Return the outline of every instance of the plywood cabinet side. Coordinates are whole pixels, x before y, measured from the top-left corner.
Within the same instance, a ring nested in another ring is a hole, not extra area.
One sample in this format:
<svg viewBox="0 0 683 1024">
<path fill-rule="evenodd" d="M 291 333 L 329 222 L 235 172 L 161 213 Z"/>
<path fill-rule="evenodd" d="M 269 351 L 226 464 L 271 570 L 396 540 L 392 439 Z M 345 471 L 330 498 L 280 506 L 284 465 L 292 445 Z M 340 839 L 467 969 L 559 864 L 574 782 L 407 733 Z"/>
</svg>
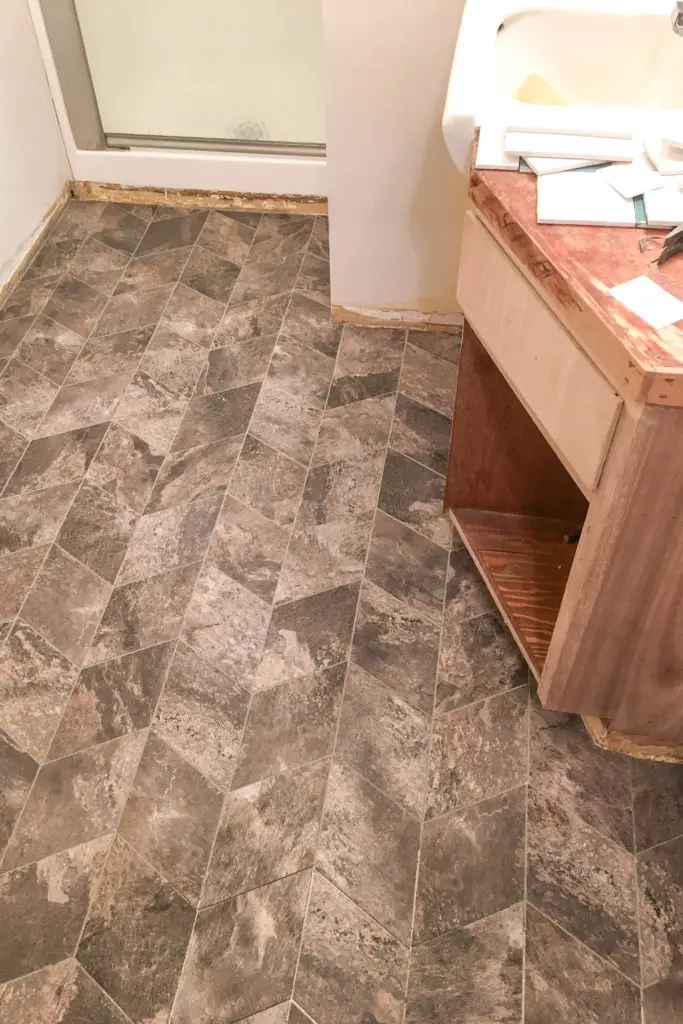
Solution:
<svg viewBox="0 0 683 1024">
<path fill-rule="evenodd" d="M 539 428 L 584 492 L 589 495 L 596 486 L 622 405 L 622 400 L 530 285 L 477 216 L 469 212 L 465 220 L 458 296 L 467 317 L 498 367 L 511 385 Z"/>
<path fill-rule="evenodd" d="M 680 467 L 683 450 L 683 409 L 631 406 L 620 422 L 598 490 L 592 499 L 577 554 L 573 564 L 539 688 L 541 699 L 550 707 L 610 718 L 614 729 L 683 742 L 683 472 Z"/>
</svg>

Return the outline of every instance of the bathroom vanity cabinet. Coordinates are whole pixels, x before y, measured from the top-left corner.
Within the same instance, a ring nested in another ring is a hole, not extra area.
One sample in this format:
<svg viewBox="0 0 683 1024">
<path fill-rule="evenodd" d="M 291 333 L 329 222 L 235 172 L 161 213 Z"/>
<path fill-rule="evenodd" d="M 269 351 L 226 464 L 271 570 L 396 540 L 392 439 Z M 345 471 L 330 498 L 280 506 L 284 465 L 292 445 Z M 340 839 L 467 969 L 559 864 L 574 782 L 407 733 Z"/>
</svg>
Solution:
<svg viewBox="0 0 683 1024">
<path fill-rule="evenodd" d="M 550 708 L 580 713 L 595 739 L 604 746 L 657 757 L 683 759 L 683 329 L 653 330 L 613 299 L 606 289 L 646 273 L 683 299 L 683 256 L 659 268 L 651 264 L 657 245 L 638 246 L 644 230 L 537 225 L 535 213 L 535 176 L 516 172 L 471 171 L 471 210 L 466 216 L 458 291 L 465 318 L 446 490 L 447 509 L 537 679 L 541 701 Z"/>
</svg>

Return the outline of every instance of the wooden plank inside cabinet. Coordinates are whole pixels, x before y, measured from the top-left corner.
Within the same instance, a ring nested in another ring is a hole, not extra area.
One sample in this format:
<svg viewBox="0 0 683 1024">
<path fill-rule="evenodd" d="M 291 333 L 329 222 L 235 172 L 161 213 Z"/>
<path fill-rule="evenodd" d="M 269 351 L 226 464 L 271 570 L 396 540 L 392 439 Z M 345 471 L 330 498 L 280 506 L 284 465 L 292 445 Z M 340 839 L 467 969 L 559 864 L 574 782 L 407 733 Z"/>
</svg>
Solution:
<svg viewBox="0 0 683 1024">
<path fill-rule="evenodd" d="M 470 212 L 466 215 L 458 287 L 458 297 L 467 318 L 502 373 L 511 384 L 537 425 L 584 492 L 589 496 L 596 486 L 623 402 L 610 385 L 537 294 L 477 216 Z"/>
</svg>

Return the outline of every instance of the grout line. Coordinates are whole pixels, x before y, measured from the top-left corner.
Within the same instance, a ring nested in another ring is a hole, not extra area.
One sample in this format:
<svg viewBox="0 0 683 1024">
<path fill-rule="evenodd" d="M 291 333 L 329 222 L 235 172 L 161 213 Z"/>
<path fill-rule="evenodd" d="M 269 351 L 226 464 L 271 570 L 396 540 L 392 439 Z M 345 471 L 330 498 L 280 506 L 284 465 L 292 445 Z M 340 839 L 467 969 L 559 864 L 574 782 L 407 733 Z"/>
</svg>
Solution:
<svg viewBox="0 0 683 1024">
<path fill-rule="evenodd" d="M 106 998 L 107 1002 L 112 1004 L 116 1010 L 124 1019 L 129 1024 L 135 1024 L 132 1020 L 112 997 L 89 972 L 86 968 L 76 957 L 75 952 L 72 958 L 74 962 L 87 976 L 90 981 L 95 985 Z M 58 1015 L 62 1008 L 62 1002 L 60 998 L 58 1009 Z M 72 976 L 77 973 L 75 966 L 72 970 Z M 58 1024 L 59 1016 L 55 1020 L 55 1024 Z M 79 935 L 79 944 L 81 937 Z"/>
<path fill-rule="evenodd" d="M 637 944 L 638 950 L 638 962 L 641 1012 L 641 1016 L 644 1022 L 645 1009 L 643 995 L 642 931 L 641 918 L 641 900 L 639 880 L 639 866 L 637 849 L 636 828 L 635 795 L 633 762 L 630 758 L 629 769 L 629 783 L 631 799 L 632 827 L 634 888 Z"/>
</svg>

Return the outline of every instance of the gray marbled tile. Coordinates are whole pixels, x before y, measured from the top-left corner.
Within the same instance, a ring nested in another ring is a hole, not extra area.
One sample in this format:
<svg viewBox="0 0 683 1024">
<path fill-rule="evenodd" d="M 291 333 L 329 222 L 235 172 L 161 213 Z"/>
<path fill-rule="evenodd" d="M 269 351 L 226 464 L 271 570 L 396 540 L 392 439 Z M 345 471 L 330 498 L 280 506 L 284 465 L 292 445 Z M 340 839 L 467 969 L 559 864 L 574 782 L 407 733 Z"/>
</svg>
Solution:
<svg viewBox="0 0 683 1024">
<path fill-rule="evenodd" d="M 0 578 L 2 582 L 2 588 L 0 592 L 0 619 L 11 618 L 18 614 L 49 550 L 49 544 L 36 547 L 23 549 L 13 553 L 0 556 Z"/>
<path fill-rule="evenodd" d="M 225 308 L 224 303 L 213 299 L 180 282 L 176 287 L 160 320 L 160 326 L 172 329 L 176 337 L 198 344 L 205 348 L 210 348 Z"/>
<path fill-rule="evenodd" d="M 230 786 L 249 704 L 249 692 L 231 681 L 222 670 L 215 668 L 181 642 L 177 647 L 155 718 L 155 728 L 164 737 L 208 778 L 224 789 Z"/>
<path fill-rule="evenodd" d="M 452 528 L 444 509 L 445 479 L 409 458 L 390 449 L 387 454 L 378 505 L 386 513 L 399 520 L 446 549 L 450 549 Z"/>
<path fill-rule="evenodd" d="M 399 386 L 400 390 L 414 400 L 430 407 L 449 418 L 452 414 L 457 374 L 457 366 L 449 361 L 408 343 L 406 347 L 401 372 Z"/>
<path fill-rule="evenodd" d="M 74 664 L 81 664 L 110 594 L 110 587 L 103 579 L 76 561 L 56 545 L 50 553 L 37 577 L 22 609 L 22 616 L 27 623 L 37 630 Z"/>
<path fill-rule="evenodd" d="M 323 413 L 317 401 L 306 396 L 296 395 L 280 387 L 271 379 L 267 377 L 264 381 L 254 411 L 250 426 L 250 432 L 282 453 L 307 466 L 313 454 Z"/>
<path fill-rule="evenodd" d="M 525 822 L 526 792 L 523 786 L 463 810 L 426 823 L 423 833 L 415 914 L 415 941 L 422 942 L 510 907 L 524 898 L 525 856 Z"/>
<path fill-rule="evenodd" d="M 527 893 L 530 902 L 571 934 L 637 982 L 640 970 L 636 913 L 635 858 L 620 845 L 604 837 L 550 797 L 530 787 L 528 813 L 528 870 Z"/>
<path fill-rule="evenodd" d="M 522 1018 L 524 924 L 523 904 L 518 904 L 488 918 L 478 921 L 417 947 L 412 953 L 405 1024 L 451 1024 L 456 1021 L 468 1024 L 495 1022 L 499 1024 L 519 1024 Z"/>
<path fill-rule="evenodd" d="M 89 658 L 90 662 L 97 662 L 177 637 L 200 567 L 199 562 L 169 571 L 156 576 L 115 588 L 112 593 L 93 639 Z"/>
<path fill-rule="evenodd" d="M 29 436 L 34 434 L 58 392 L 57 385 L 15 358 L 10 360 L 0 375 L 0 416 L 8 426 Z"/>
<path fill-rule="evenodd" d="M 99 201 L 80 201 L 71 199 L 66 205 L 56 224 L 49 233 L 52 239 L 69 238 L 77 238 L 84 239 L 91 231 L 96 230 L 96 224 L 107 204 Z"/>
<path fill-rule="evenodd" d="M 642 981 L 645 987 L 655 983 L 666 982 L 681 984 L 681 965 L 683 961 L 683 837 L 679 837 L 639 855 L 637 864 L 639 893 L 642 972 Z"/>
<path fill-rule="evenodd" d="M 632 759 L 599 748 L 592 741 L 579 717 L 563 713 L 543 710 L 536 696 L 531 701 L 530 740 L 530 781 L 537 789 L 553 799 L 558 806 L 564 806 L 569 813 L 581 819 L 607 837 L 621 844 L 629 853 L 633 853 L 633 823 L 631 785 Z"/>
<path fill-rule="evenodd" d="M 84 482 L 61 527 L 58 540 L 61 547 L 110 583 L 114 583 L 135 528 L 137 516 L 125 506 L 119 503 L 111 493 Z"/>
<path fill-rule="evenodd" d="M 357 666 L 352 664 L 349 668 L 336 747 L 336 757 L 349 765 L 406 811 L 421 819 L 423 815 L 427 778 L 430 723 L 427 716 L 411 707 Z"/>
<path fill-rule="evenodd" d="M 313 458 L 314 465 L 362 456 L 378 450 L 386 446 L 390 431 L 395 400 L 393 396 L 386 396 L 357 402 L 344 406 L 326 410 L 323 416 Z"/>
<path fill-rule="evenodd" d="M 56 274 L 62 274 L 66 272 L 81 244 L 78 239 L 71 239 L 53 240 L 49 238 L 43 243 L 23 275 L 23 281 Z"/>
<path fill-rule="evenodd" d="M 130 379 L 126 375 L 111 375 L 93 380 L 65 385 L 60 389 L 40 425 L 37 432 L 42 436 L 50 435 L 94 425 L 111 419 Z"/>
<path fill-rule="evenodd" d="M 2 320 L 2 315 L 0 311 L 0 358 L 6 359 L 12 356 L 35 321 L 35 317 L 32 315 L 17 317 L 12 319 Z"/>
<path fill-rule="evenodd" d="M 255 233 L 255 227 L 249 223 L 214 210 L 209 212 L 199 237 L 199 244 L 234 264 L 240 266 L 246 261 Z"/>
<path fill-rule="evenodd" d="M 314 218 L 308 215 L 266 213 L 262 217 L 256 232 L 248 255 L 250 262 L 259 262 L 277 257 L 284 257 L 304 252 L 309 242 L 314 224 Z"/>
<path fill-rule="evenodd" d="M 336 356 L 341 340 L 343 325 L 333 321 L 328 303 L 322 303 L 294 289 L 282 326 L 282 336 L 294 338 L 332 358 Z"/>
<path fill-rule="evenodd" d="M 77 952 L 77 958 L 99 985 L 128 1014 L 138 1021 L 166 1020 L 171 1009 L 194 919 L 194 909 L 122 840 L 116 837 L 87 919 Z"/>
<path fill-rule="evenodd" d="M 206 349 L 185 339 L 179 339 L 171 328 L 165 325 L 158 325 L 151 341 L 140 363 L 140 369 L 164 384 L 172 390 L 186 397 L 190 397 L 193 393 L 206 359 Z"/>
<path fill-rule="evenodd" d="M 414 330 L 408 332 L 408 341 L 411 345 L 456 364 L 459 362 L 463 329 L 462 325 L 450 331 Z"/>
<path fill-rule="evenodd" d="M 200 654 L 229 673 L 243 686 L 252 689 L 253 675 L 260 659 L 269 619 L 270 607 L 258 597 L 243 588 L 232 579 L 213 565 L 206 565 L 198 580 L 192 600 L 188 608 L 184 626 L 184 637 L 187 643 Z"/>
<path fill-rule="evenodd" d="M 330 256 L 329 249 L 329 225 L 327 216 L 316 216 L 314 219 L 314 225 L 308 248 L 309 253 L 322 258 L 329 260 Z"/>
<path fill-rule="evenodd" d="M 638 988 L 581 944 L 562 931 L 533 907 L 528 905 L 526 921 L 526 961 L 525 1024 L 545 1024 L 550 1021 L 584 1021 L 599 1024 L 640 1024 L 640 994 Z"/>
<path fill-rule="evenodd" d="M 635 823 L 636 850 L 640 851 L 683 834 L 683 766 L 637 759 L 630 762 L 633 781 L 633 804 Z"/>
<path fill-rule="evenodd" d="M 161 220 L 155 220 L 153 224 L 148 227 L 135 255 L 140 256 L 152 253 L 166 252 L 191 246 L 196 242 L 208 216 L 207 211 L 198 211 L 192 212 L 187 210 L 184 214 L 171 219 Z"/>
<path fill-rule="evenodd" d="M 226 310 L 223 320 L 214 340 L 214 346 L 219 347 L 251 341 L 266 337 L 276 337 L 279 331 L 288 307 L 289 294 L 283 294 L 250 300 L 238 305 L 232 305 Z"/>
<path fill-rule="evenodd" d="M 683 982 L 671 979 L 644 989 L 642 998 L 643 1006 L 643 1024 L 677 1024 L 683 1017 Z"/>
<path fill-rule="evenodd" d="M 77 677 L 77 669 L 51 645 L 25 624 L 20 621 L 15 624 L 0 651 L 0 727 L 7 731 L 20 748 L 39 761 L 43 759 Z"/>
<path fill-rule="evenodd" d="M 21 866 L 106 834 L 115 828 L 126 800 L 145 741 L 145 732 L 137 732 L 45 764 L 39 771 L 20 820 L 14 831 L 3 861 L 3 870 Z"/>
<path fill-rule="evenodd" d="M 408 947 L 411 939 L 413 906 L 420 839 L 420 823 L 346 765 L 334 765 L 330 772 L 316 862 L 318 868 L 338 887 Z"/>
<path fill-rule="evenodd" d="M 117 409 L 117 421 L 145 441 L 156 454 L 167 453 L 180 428 L 188 403 L 171 389 L 142 372 L 137 372 L 123 394 Z"/>
<path fill-rule="evenodd" d="M 210 394 L 264 380 L 275 344 L 275 335 L 262 335 L 242 341 L 231 342 L 222 347 L 218 347 L 211 350 L 205 363 L 196 386 L 197 395 Z"/>
<path fill-rule="evenodd" d="M 392 448 L 412 458 L 442 475 L 446 474 L 451 432 L 450 413 L 445 415 L 405 395 L 399 393 L 396 399 L 395 413 L 389 441 Z"/>
<path fill-rule="evenodd" d="M 375 520 L 368 554 L 366 574 L 369 580 L 410 605 L 418 613 L 432 619 L 436 623 L 440 622 L 442 613 L 448 556 L 443 548 L 378 510 Z"/>
<path fill-rule="evenodd" d="M 57 484 L 39 491 L 22 494 L 0 500 L 0 553 L 4 554 L 25 548 L 45 545 L 53 541 L 78 489 L 78 482 L 73 481 L 62 484 Z"/>
<path fill-rule="evenodd" d="M 448 713 L 435 720 L 430 754 L 428 816 L 432 817 L 494 795 L 526 781 L 528 770 L 529 694 L 527 687 L 520 687 L 510 692 Z"/>
<path fill-rule="evenodd" d="M 208 561 L 256 595 L 266 601 L 272 601 L 277 586 L 280 569 L 289 541 L 288 532 L 259 513 L 226 494 L 221 513 L 215 526 L 208 555 Z"/>
<path fill-rule="evenodd" d="M 234 787 L 242 786 L 294 767 L 326 757 L 332 753 L 347 665 L 340 664 L 308 676 L 290 681 L 253 694 L 234 778 Z M 268 743 L 263 742 L 263 736 L 268 736 Z"/>
<path fill-rule="evenodd" d="M 22 434 L 18 433 L 0 421 L 0 490 L 4 487 L 11 475 L 26 448 L 28 441 Z"/>
<path fill-rule="evenodd" d="M 44 967 L 32 973 L 9 981 L 0 990 L 0 1019 L 9 1024 L 52 1024 L 58 1019 L 57 1014 L 62 992 L 73 965 L 71 959 L 65 959 L 57 963 Z M 109 1024 L 105 1017 L 105 1024 Z"/>
<path fill-rule="evenodd" d="M 367 398 L 391 394 L 396 392 L 405 340 L 405 332 L 392 329 L 362 327 L 346 324 L 343 332 L 328 401 L 328 408 L 334 408 Z"/>
<path fill-rule="evenodd" d="M 130 257 L 128 253 L 112 248 L 90 236 L 85 242 L 72 262 L 71 267 L 71 273 L 89 286 L 107 296 L 111 295 L 114 291 L 122 273 L 128 264 Z"/>
<path fill-rule="evenodd" d="M 232 792 L 226 801 L 202 895 L 202 906 L 213 904 L 313 866 L 329 766 L 324 762 L 286 772 Z"/>
<path fill-rule="evenodd" d="M 295 1000 L 318 1021 L 370 1021 L 373 1017 L 384 1024 L 399 1024 L 403 1021 L 405 985 L 408 971 L 408 952 L 403 945 L 316 871 L 314 876 L 294 991 Z"/>
<path fill-rule="evenodd" d="M 79 1024 L 89 1022 L 100 1024 L 126 1024 L 128 1019 L 115 1004 L 77 963 L 67 981 L 62 993 L 58 1012 L 53 1019 L 55 1024 Z"/>
<path fill-rule="evenodd" d="M 278 339 L 272 357 L 268 373 L 268 379 L 279 388 L 303 399 L 323 410 L 326 401 L 335 364 L 331 358 L 293 338 L 283 337 Z"/>
<path fill-rule="evenodd" d="M 43 316 L 39 316 L 23 340 L 16 353 L 18 359 L 57 384 L 63 383 L 71 367 L 83 346 L 83 337 Z"/>
<path fill-rule="evenodd" d="M 453 539 L 453 549 L 450 557 L 448 573 L 444 617 L 450 627 L 465 620 L 491 612 L 495 612 L 496 607 L 481 576 L 468 552 L 456 534 Z M 490 695 L 482 692 L 481 696 Z"/>
<path fill-rule="evenodd" d="M 83 669 L 71 694 L 49 750 L 49 758 L 54 759 L 146 727 L 150 724 L 167 672 L 172 652 L 172 644 L 165 643 Z"/>
<path fill-rule="evenodd" d="M 0 307 L 0 322 L 29 316 L 33 317 L 42 312 L 60 279 L 60 275 L 52 275 L 48 277 L 33 280 L 20 282 L 11 292 Z"/>
<path fill-rule="evenodd" d="M 43 312 L 54 321 L 86 338 L 94 328 L 107 302 L 107 297 L 83 282 L 67 274 L 59 282 L 44 307 Z"/>
<path fill-rule="evenodd" d="M 305 482 L 306 472 L 302 466 L 249 434 L 246 438 L 229 487 L 231 494 L 281 526 L 288 526 L 294 521 Z"/>
<path fill-rule="evenodd" d="M 257 383 L 217 393 L 193 398 L 190 402 L 173 444 L 173 450 L 177 451 L 244 433 L 247 429 L 260 387 Z"/>
<path fill-rule="evenodd" d="M 3 941 L 0 953 L 0 982 L 5 982 L 59 961 L 72 955 L 78 940 L 91 896 L 101 869 L 109 843 L 108 838 L 102 838 L 70 849 L 0 876 L 0 903 L 3 909 Z M 0 1012 L 6 1008 L 0 1003 Z"/>
<path fill-rule="evenodd" d="M 3 781 L 3 794 L 0 803 L 0 850 L 4 850 L 17 820 L 23 808 L 39 766 L 31 756 L 17 746 L 10 736 L 0 731 L 0 776 Z"/>
<path fill-rule="evenodd" d="M 311 253 L 307 253 L 303 260 L 296 284 L 297 290 L 318 302 L 329 305 L 330 301 L 330 266 L 328 261 L 320 258 Z"/>
<path fill-rule="evenodd" d="M 156 323 L 160 318 L 171 296 L 173 285 L 163 285 L 163 286 L 115 295 L 109 300 L 97 322 L 97 333 L 102 335 L 136 329 Z"/>
<path fill-rule="evenodd" d="M 112 423 L 97 454 L 88 471 L 87 479 L 113 496 L 117 502 L 138 513 L 144 509 L 164 459 L 163 454 L 155 449 L 146 441 L 117 424 Z"/>
<path fill-rule="evenodd" d="M 301 264 L 301 254 L 297 254 L 286 257 L 270 259 L 255 263 L 248 263 L 242 268 L 236 285 L 230 297 L 229 305 L 234 306 L 249 301 L 290 292 L 294 286 Z"/>
<path fill-rule="evenodd" d="M 374 511 L 385 459 L 381 452 L 356 459 L 339 461 L 311 468 L 308 474 L 297 518 L 297 527 L 310 527 L 341 520 L 361 513 Z"/>
<path fill-rule="evenodd" d="M 310 883 L 310 872 L 301 872 L 199 912 L 190 943 L 172 1016 L 172 1024 L 193 1024 L 237 1020 L 271 1007 L 287 999 L 291 993 Z"/>
<path fill-rule="evenodd" d="M 528 679 L 528 671 L 523 657 L 498 612 L 492 611 L 463 620 L 460 613 L 472 602 L 480 597 L 476 592 L 449 598 L 453 591 L 449 583 L 442 631 L 436 702 L 436 713 L 444 713 L 481 699 L 507 691 L 523 684 Z M 486 602 L 490 600 L 487 593 L 480 595 Z M 460 579 L 460 583 L 467 587 L 467 582 Z"/>
<path fill-rule="evenodd" d="M 94 426 L 32 441 L 25 450 L 5 488 L 5 496 L 36 490 L 60 483 L 79 479 L 85 474 L 97 451 L 107 428 L 107 424 L 98 424 Z"/>
<path fill-rule="evenodd" d="M 360 579 L 363 573 L 373 519 L 373 512 L 364 512 L 334 521 L 313 526 L 295 526 L 286 558 L 283 564 L 275 597 L 276 602 L 290 601 Z"/>
<path fill-rule="evenodd" d="M 97 240 L 117 249 L 132 255 L 137 248 L 146 230 L 146 222 L 132 213 L 124 204 L 109 203 L 98 218 L 92 236 Z"/>
<path fill-rule="evenodd" d="M 179 453 L 172 453 L 167 457 L 150 497 L 147 512 L 154 512 L 180 505 L 203 496 L 223 494 L 232 474 L 233 468 L 242 446 L 243 436 L 238 436 L 191 448 Z"/>
<path fill-rule="evenodd" d="M 145 746 L 117 832 L 192 903 L 198 903 L 203 880 L 209 861 L 223 801 L 223 793 L 152 730 Z"/>
<path fill-rule="evenodd" d="M 414 609 L 413 605 L 402 601 L 365 580 L 362 586 L 360 604 L 355 628 L 352 653 L 354 661 L 386 685 L 414 707 L 431 714 L 433 703 L 439 644 L 439 628 L 437 624 Z"/>
<path fill-rule="evenodd" d="M 222 501 L 222 495 L 205 495 L 190 503 L 142 516 L 137 523 L 131 537 L 117 577 L 117 586 L 158 574 L 164 571 L 203 560 Z"/>
<path fill-rule="evenodd" d="M 263 656 L 256 677 L 257 688 L 263 688 L 343 662 L 348 658 L 360 584 L 354 583 L 275 607 L 268 629 Z"/>
<path fill-rule="evenodd" d="M 115 294 L 120 294 L 172 284 L 176 282 L 191 252 L 191 248 L 180 248 L 171 250 L 136 256 L 127 265 L 115 289 Z"/>
<path fill-rule="evenodd" d="M 140 359 L 154 331 L 153 324 L 137 329 L 101 336 L 92 336 L 83 346 L 77 359 L 71 368 L 67 381 L 70 384 L 109 376 L 113 374 L 132 377 Z"/>
<path fill-rule="evenodd" d="M 240 270 L 239 265 L 216 254 L 200 245 L 196 245 L 182 273 L 181 282 L 213 300 L 225 304 L 233 292 Z"/>
</svg>

